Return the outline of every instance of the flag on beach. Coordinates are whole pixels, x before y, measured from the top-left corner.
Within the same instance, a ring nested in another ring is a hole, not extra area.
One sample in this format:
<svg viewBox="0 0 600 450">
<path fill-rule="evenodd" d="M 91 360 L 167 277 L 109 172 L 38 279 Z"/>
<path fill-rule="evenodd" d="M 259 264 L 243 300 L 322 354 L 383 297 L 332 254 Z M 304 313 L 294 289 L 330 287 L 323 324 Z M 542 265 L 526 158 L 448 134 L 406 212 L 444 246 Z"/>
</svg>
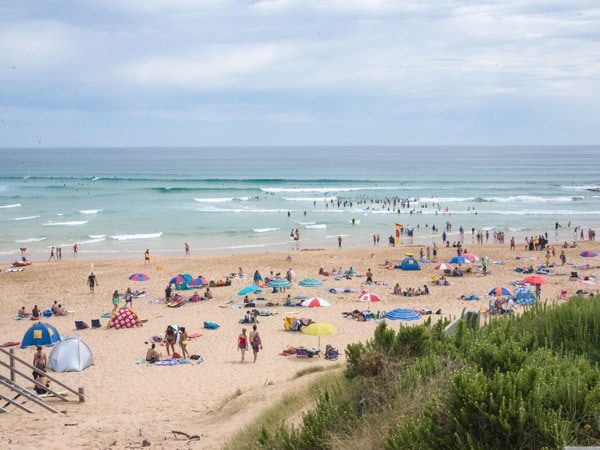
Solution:
<svg viewBox="0 0 600 450">
<path fill-rule="evenodd" d="M 395 226 L 396 228 L 395 243 L 397 246 L 400 242 L 400 235 L 403 230 L 403 225 L 396 223 Z"/>
</svg>

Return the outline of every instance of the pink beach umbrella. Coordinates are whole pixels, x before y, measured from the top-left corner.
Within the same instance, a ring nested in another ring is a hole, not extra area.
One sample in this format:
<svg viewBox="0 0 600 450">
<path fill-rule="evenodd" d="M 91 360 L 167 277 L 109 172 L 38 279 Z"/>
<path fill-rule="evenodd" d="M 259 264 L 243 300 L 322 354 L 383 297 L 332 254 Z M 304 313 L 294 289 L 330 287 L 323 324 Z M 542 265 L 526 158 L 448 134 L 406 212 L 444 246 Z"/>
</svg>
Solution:
<svg viewBox="0 0 600 450">
<path fill-rule="evenodd" d="M 359 301 L 366 302 L 376 302 L 381 300 L 379 296 L 373 293 L 368 292 L 365 292 L 359 297 Z"/>
<path fill-rule="evenodd" d="M 450 264 L 444 263 L 440 263 L 433 268 L 436 270 L 453 270 L 453 268 Z"/>
<path fill-rule="evenodd" d="M 325 299 L 318 297 L 312 297 L 302 301 L 301 306 L 304 307 L 326 307 L 331 306 L 331 303 Z"/>
<path fill-rule="evenodd" d="M 462 253 L 462 256 L 466 258 L 471 262 L 473 262 L 479 260 L 479 258 L 475 255 L 471 253 Z"/>
</svg>

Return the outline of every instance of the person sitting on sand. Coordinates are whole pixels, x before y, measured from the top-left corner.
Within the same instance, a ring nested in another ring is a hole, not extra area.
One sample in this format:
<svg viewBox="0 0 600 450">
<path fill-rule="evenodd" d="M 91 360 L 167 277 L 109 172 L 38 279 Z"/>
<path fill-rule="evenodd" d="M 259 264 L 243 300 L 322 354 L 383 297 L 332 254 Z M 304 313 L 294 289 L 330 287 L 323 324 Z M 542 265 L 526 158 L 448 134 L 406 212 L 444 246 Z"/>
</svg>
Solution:
<svg viewBox="0 0 600 450">
<path fill-rule="evenodd" d="M 194 302 L 198 302 L 200 299 L 199 293 L 195 292 L 194 293 L 189 299 L 189 301 Z"/>
<path fill-rule="evenodd" d="M 150 363 L 153 363 L 159 360 L 159 353 L 155 350 L 156 344 L 152 343 L 151 347 L 147 351 L 146 357 L 146 361 Z"/>
<path fill-rule="evenodd" d="M 566 240 L 562 246 L 563 249 L 565 249 L 569 248 L 569 245 L 567 241 Z"/>
<path fill-rule="evenodd" d="M 288 294 L 285 301 L 284 306 L 291 306 L 292 304 L 291 296 L 292 295 Z"/>
<path fill-rule="evenodd" d="M 428 295 L 430 293 L 429 289 L 427 285 L 423 285 L 422 295 Z"/>
<path fill-rule="evenodd" d="M 56 300 L 55 299 L 53 306 L 51 308 L 52 313 L 56 315 L 57 314 L 58 304 Z"/>
<path fill-rule="evenodd" d="M 29 312 L 28 314 L 25 310 L 25 306 L 22 306 L 21 309 L 18 310 L 18 317 L 25 317 L 23 318 L 29 317 Z"/>
<path fill-rule="evenodd" d="M 56 309 L 56 310 L 55 314 L 59 316 L 64 316 L 68 314 L 66 310 L 63 308 L 61 304 L 59 304 Z"/>
<path fill-rule="evenodd" d="M 37 305 L 36 304 L 32 310 L 31 316 L 36 319 L 39 319 L 40 313 L 40 312 Z"/>
<path fill-rule="evenodd" d="M 213 295 L 212 292 L 208 286 L 204 294 L 201 298 L 201 300 L 208 300 L 213 299 Z"/>
<path fill-rule="evenodd" d="M 47 388 L 51 387 L 50 386 L 50 380 L 45 375 L 41 375 L 35 380 Z M 48 394 L 48 391 L 37 385 L 35 385 L 34 390 L 38 395 Z"/>
<path fill-rule="evenodd" d="M 422 295 L 421 289 L 420 288 L 416 288 L 418 289 L 414 290 L 413 294 L 414 296 L 418 296 Z"/>
<path fill-rule="evenodd" d="M 393 294 L 401 294 L 402 292 L 401 288 L 399 284 L 400 283 L 396 283 L 393 290 Z"/>
<path fill-rule="evenodd" d="M 573 241 L 573 242 L 570 247 L 571 248 L 577 248 L 577 244 L 576 241 Z"/>
</svg>

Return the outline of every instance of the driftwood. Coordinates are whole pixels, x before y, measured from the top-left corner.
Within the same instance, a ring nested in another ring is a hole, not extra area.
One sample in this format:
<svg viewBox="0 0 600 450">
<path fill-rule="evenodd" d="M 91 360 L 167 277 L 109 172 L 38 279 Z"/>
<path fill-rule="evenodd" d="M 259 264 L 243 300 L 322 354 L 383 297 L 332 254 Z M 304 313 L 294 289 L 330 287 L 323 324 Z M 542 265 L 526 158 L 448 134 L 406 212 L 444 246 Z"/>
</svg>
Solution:
<svg viewBox="0 0 600 450">
<path fill-rule="evenodd" d="M 191 435 L 187 433 L 180 431 L 171 431 L 171 433 L 177 436 L 179 435 L 184 436 L 189 440 L 199 440 L 202 438 L 198 435 Z"/>
</svg>

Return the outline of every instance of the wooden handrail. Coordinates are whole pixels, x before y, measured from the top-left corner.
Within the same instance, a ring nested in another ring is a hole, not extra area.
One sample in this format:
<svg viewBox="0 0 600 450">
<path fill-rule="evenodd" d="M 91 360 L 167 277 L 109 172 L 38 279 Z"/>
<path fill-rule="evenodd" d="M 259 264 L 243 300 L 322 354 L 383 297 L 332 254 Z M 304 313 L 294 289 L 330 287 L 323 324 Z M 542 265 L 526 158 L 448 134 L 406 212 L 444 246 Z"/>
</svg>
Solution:
<svg viewBox="0 0 600 450">
<path fill-rule="evenodd" d="M 85 395 L 82 389 L 76 390 L 72 388 L 29 363 L 14 354 L 14 350 L 7 351 L 3 348 L 0 347 L 0 353 L 3 353 L 13 358 L 35 372 L 46 377 L 60 386 L 72 393 L 78 396 L 80 402 L 85 402 Z M 26 379 L 30 379 L 29 376 L 21 372 L 0 359 L 0 365 L 1 365 L 11 370 L 11 380 L 13 377 L 13 372 L 16 373 Z M 56 396 L 64 401 L 69 401 L 65 397 L 34 381 L 36 384 L 52 393 Z"/>
</svg>

